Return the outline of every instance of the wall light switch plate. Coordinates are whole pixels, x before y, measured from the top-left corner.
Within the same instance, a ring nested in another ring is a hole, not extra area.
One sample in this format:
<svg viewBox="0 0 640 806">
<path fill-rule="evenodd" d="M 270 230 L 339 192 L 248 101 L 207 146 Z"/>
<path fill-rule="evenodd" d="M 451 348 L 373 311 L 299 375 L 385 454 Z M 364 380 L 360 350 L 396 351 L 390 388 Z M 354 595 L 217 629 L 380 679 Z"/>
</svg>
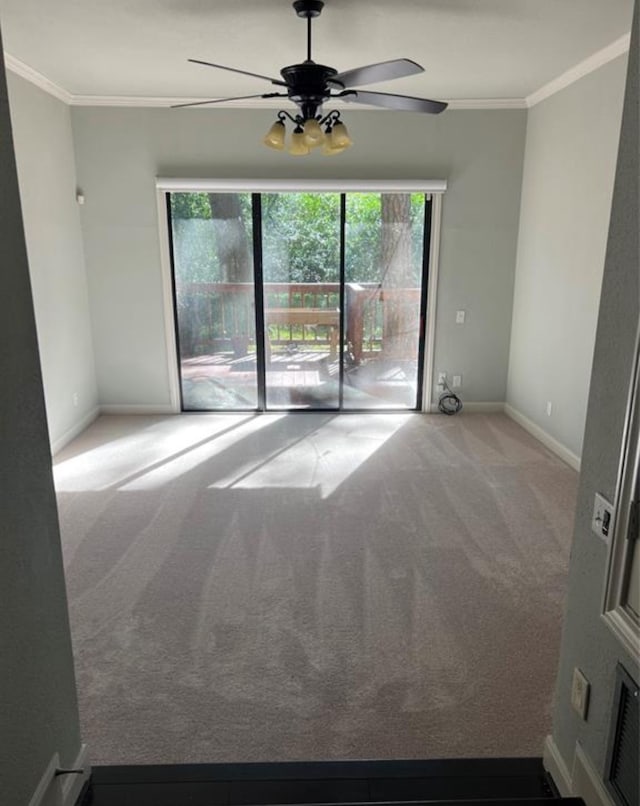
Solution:
<svg viewBox="0 0 640 806">
<path fill-rule="evenodd" d="M 464 324 L 465 320 L 465 311 L 463 310 L 459 310 L 457 311 L 456 312 L 456 324 Z"/>
<path fill-rule="evenodd" d="M 590 690 L 590 684 L 580 669 L 575 667 L 573 673 L 571 692 L 571 704 L 575 711 L 580 715 L 582 719 L 586 721 L 588 710 Z"/>
<path fill-rule="evenodd" d="M 613 526 L 614 508 L 601 494 L 596 493 L 594 499 L 594 506 L 592 518 L 592 531 L 608 545 Z"/>
</svg>

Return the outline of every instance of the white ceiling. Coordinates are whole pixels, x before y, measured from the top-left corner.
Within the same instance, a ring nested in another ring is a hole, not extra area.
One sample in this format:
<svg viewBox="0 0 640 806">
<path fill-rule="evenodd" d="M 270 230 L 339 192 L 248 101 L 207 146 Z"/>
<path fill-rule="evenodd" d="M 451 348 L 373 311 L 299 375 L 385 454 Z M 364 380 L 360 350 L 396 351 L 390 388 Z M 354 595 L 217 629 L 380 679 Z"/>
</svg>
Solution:
<svg viewBox="0 0 640 806">
<path fill-rule="evenodd" d="M 73 95 L 176 98 L 221 97 L 273 91 L 267 82 L 187 63 L 189 57 L 217 62 L 276 77 L 281 67 L 305 59 L 306 23 L 295 15 L 290 0 L 0 0 L 0 15 L 5 51 Z M 633 0 L 327 0 L 322 16 L 314 24 L 314 60 L 341 70 L 403 56 L 423 64 L 426 73 L 375 86 L 382 90 L 442 99 L 522 99 L 630 31 Z"/>
</svg>

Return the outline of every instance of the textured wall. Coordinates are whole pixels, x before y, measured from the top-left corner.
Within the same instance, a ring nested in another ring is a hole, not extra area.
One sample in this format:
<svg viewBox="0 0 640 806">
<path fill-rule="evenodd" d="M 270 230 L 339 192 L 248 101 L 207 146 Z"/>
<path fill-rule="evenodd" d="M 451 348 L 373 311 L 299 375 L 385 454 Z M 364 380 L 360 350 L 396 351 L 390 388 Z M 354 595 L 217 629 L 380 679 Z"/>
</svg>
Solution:
<svg viewBox="0 0 640 806">
<path fill-rule="evenodd" d="M 64 764 L 71 764 L 79 751 L 79 731 L 73 667 L 58 526 L 32 300 L 11 133 L 2 52 L 0 47 L 0 246 L 0 379 L 0 587 L 2 602 L 0 609 L 0 730 L 0 789 L 2 803 L 20 806 L 27 803 L 54 753 L 58 751 Z"/>
<path fill-rule="evenodd" d="M 87 196 L 83 222 L 100 402 L 108 404 L 169 404 L 169 396 L 164 338 L 155 189 L 155 176 L 249 178 L 446 178 L 450 184 L 444 200 L 438 328 L 436 338 L 436 369 L 463 375 L 465 400 L 503 400 L 505 395 L 526 111 L 452 111 L 438 117 L 348 110 L 347 121 L 355 143 L 353 149 L 331 160 L 316 154 L 301 160 L 264 148 L 259 141 L 275 116 L 272 110 L 188 110 L 81 108 L 71 109 L 79 181 Z M 455 309 L 467 309 L 467 325 L 455 326 Z"/>
<path fill-rule="evenodd" d="M 581 453 L 588 394 L 619 137 L 627 59 L 625 54 L 532 108 L 528 115 L 518 249 L 514 294 L 507 402 L 580 457 Z M 552 401 L 552 417 L 546 415 L 546 401 Z"/>
<path fill-rule="evenodd" d="M 74 158 L 69 107 L 41 90 L 10 73 L 7 77 L 22 206 L 50 436 L 53 445 L 89 417 L 97 405 L 97 393 L 79 207 L 75 199 L 76 187 Z"/>
<path fill-rule="evenodd" d="M 631 375 L 635 339 L 640 307 L 640 258 L 638 238 L 639 206 L 639 183 L 638 16 L 636 9 L 611 218 L 605 265 L 588 409 L 574 539 L 571 557 L 568 600 L 557 685 L 553 736 L 562 755 L 570 770 L 576 741 L 579 740 L 599 771 L 603 772 L 614 685 L 615 666 L 621 660 L 636 677 L 638 670 L 600 616 L 605 579 L 607 555 L 606 546 L 589 530 L 594 493 L 599 490 L 611 501 L 614 497 L 628 389 Z M 580 666 L 592 685 L 588 722 L 583 722 L 570 707 L 571 674 L 574 666 Z"/>
</svg>

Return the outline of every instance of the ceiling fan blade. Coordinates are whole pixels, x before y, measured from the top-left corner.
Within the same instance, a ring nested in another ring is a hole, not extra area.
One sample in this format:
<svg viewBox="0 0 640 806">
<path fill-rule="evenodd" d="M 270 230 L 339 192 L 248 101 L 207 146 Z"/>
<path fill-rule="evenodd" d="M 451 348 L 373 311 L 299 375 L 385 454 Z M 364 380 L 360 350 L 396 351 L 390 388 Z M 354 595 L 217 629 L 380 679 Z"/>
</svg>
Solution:
<svg viewBox="0 0 640 806">
<path fill-rule="evenodd" d="M 222 103 L 233 101 L 261 98 L 284 97 L 288 97 L 288 95 L 279 93 L 269 93 L 265 94 L 261 94 L 226 98 L 208 100 L 196 102 L 190 102 L 172 105 L 170 108 L 180 108 Z"/>
<path fill-rule="evenodd" d="M 437 114 L 442 112 L 447 108 L 448 103 L 410 96 L 358 90 L 340 97 L 344 101 L 350 103 L 362 103 L 402 111 Z"/>
<path fill-rule="evenodd" d="M 188 61 L 194 63 L 212 67 L 261 79 L 268 81 L 274 85 L 287 86 L 286 83 L 281 80 L 248 71 L 243 70 L 209 62 L 190 58 Z"/>
<path fill-rule="evenodd" d="M 337 81 L 345 87 L 351 87 L 399 78 L 424 72 L 424 67 L 409 59 L 397 59 L 364 66 L 343 72 L 333 77 L 332 81 Z"/>
</svg>

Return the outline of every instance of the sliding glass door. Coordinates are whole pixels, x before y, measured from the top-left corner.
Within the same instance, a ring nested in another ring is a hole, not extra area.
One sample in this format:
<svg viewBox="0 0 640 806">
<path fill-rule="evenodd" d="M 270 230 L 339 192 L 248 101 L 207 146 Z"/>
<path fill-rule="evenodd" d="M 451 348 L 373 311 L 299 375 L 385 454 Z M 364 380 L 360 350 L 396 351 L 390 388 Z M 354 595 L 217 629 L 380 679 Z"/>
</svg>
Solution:
<svg viewBox="0 0 640 806">
<path fill-rule="evenodd" d="M 343 407 L 347 409 L 414 408 L 418 406 L 422 352 L 421 322 L 423 301 L 423 275 L 425 264 L 425 198 L 423 194 L 407 194 L 354 193 L 346 195 L 345 230 L 345 314 L 346 333 Z"/>
<path fill-rule="evenodd" d="M 261 216 L 266 386 L 266 406 L 271 409 L 309 408 L 314 409 L 339 409 L 340 276 L 341 212 L 339 194 L 289 193 L 285 194 L 261 194 Z"/>
<path fill-rule="evenodd" d="M 420 408 L 424 346 L 424 320 L 430 239 L 431 202 L 420 193 L 337 193 L 294 192 L 288 193 L 168 193 L 176 325 L 183 410 L 195 411 L 276 410 L 414 410 Z"/>
<path fill-rule="evenodd" d="M 171 238 L 176 322 L 183 410 L 242 410 L 259 408 L 258 387 L 253 246 L 252 202 L 250 194 L 172 193 L 170 197 Z"/>
</svg>

